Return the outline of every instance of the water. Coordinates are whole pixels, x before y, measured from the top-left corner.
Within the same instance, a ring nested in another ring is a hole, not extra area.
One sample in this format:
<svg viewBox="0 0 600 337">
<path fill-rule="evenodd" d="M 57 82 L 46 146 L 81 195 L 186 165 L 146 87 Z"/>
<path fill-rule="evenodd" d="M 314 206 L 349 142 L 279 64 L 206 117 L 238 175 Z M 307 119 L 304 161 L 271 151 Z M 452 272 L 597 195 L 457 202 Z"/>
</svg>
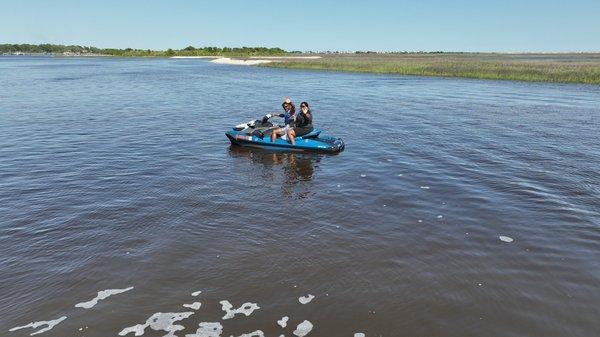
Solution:
<svg viewBox="0 0 600 337">
<path fill-rule="evenodd" d="M 28 336 L 34 329 L 7 330 L 33 322 L 63 319 L 41 336 L 113 336 L 154 316 L 177 336 L 205 331 L 237 336 L 260 329 L 267 336 L 291 335 L 297 329 L 313 326 L 308 336 L 477 336 L 593 336 L 600 330 L 600 87 L 300 71 L 217 65 L 201 60 L 2 57 L 0 61 L 0 336 Z M 278 110 L 285 95 L 311 103 L 316 124 L 327 133 L 345 138 L 346 151 L 336 156 L 274 153 L 231 147 L 223 133 L 229 126 Z M 220 302 L 228 300 L 234 310 L 250 302 L 229 320 Z M 303 306 L 298 299 L 309 294 L 316 297 Z M 148 327 L 143 336 L 164 336 Z M 276 322 L 289 315 L 285 329 Z"/>
</svg>

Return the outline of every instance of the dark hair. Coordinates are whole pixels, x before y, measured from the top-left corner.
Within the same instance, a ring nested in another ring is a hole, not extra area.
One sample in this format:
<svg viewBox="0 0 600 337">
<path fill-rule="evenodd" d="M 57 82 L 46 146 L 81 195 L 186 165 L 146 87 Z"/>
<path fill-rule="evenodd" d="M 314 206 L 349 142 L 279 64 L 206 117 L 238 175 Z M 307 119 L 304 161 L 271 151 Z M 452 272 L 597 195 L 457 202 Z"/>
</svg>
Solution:
<svg viewBox="0 0 600 337">
<path fill-rule="evenodd" d="M 291 115 L 295 114 L 295 108 L 294 104 L 290 102 L 291 103 L 284 103 L 286 102 L 282 103 L 282 107 L 285 111 L 285 105 L 288 104 L 290 105 L 290 113 Z"/>
<path fill-rule="evenodd" d="M 309 113 L 311 112 L 309 104 L 307 102 L 303 101 L 304 102 L 301 102 L 300 106 L 301 108 L 304 104 L 308 109 L 308 113 Z"/>
</svg>

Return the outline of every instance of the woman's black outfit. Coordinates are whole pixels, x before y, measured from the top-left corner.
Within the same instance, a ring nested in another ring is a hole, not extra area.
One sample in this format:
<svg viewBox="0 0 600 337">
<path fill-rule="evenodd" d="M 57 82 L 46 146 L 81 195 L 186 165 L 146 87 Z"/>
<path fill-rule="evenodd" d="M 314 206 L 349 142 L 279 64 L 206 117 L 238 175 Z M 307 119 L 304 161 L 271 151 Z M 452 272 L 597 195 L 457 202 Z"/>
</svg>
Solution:
<svg viewBox="0 0 600 337">
<path fill-rule="evenodd" d="M 312 113 L 309 113 L 305 114 L 301 111 L 296 117 L 295 124 L 293 129 L 297 138 L 298 137 L 305 135 L 309 133 L 313 130 L 312 119 Z"/>
</svg>

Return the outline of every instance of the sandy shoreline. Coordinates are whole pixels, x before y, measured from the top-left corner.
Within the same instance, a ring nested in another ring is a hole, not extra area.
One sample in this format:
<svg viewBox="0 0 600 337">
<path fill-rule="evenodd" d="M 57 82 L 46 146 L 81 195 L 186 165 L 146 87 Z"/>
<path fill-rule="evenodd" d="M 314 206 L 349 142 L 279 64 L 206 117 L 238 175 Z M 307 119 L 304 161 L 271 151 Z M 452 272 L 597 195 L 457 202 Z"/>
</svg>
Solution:
<svg viewBox="0 0 600 337">
<path fill-rule="evenodd" d="M 220 58 L 220 56 L 173 56 L 169 58 L 176 59 L 213 59 Z"/>
<path fill-rule="evenodd" d="M 267 60 L 259 59 L 251 60 L 235 59 L 223 57 L 222 58 L 218 58 L 210 61 L 210 62 L 215 63 L 221 64 L 236 65 L 256 65 L 274 62 L 271 60 Z"/>
<path fill-rule="evenodd" d="M 213 63 L 235 65 L 255 65 L 267 63 L 273 62 L 271 60 L 259 59 L 255 59 L 251 60 L 247 59 L 236 59 L 227 57 L 219 56 L 172 56 L 171 59 L 209 59 Z"/>
<path fill-rule="evenodd" d="M 249 58 L 254 59 L 259 59 L 276 60 L 295 59 L 320 59 L 323 57 L 321 56 L 252 56 Z"/>
<path fill-rule="evenodd" d="M 210 63 L 211 62 L 220 64 L 237 65 L 256 65 L 270 63 L 274 61 L 277 61 L 289 59 L 319 59 L 323 57 L 319 56 L 251 56 L 250 59 L 235 58 L 219 56 L 173 56 L 169 58 L 176 59 L 211 59 Z"/>
</svg>

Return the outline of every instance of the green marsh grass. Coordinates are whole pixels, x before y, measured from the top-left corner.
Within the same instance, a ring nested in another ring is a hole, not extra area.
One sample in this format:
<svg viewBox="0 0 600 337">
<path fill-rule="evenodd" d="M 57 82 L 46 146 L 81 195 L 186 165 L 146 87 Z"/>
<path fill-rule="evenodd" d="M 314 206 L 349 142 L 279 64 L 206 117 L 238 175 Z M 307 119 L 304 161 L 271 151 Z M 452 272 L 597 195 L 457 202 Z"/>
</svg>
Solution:
<svg viewBox="0 0 600 337">
<path fill-rule="evenodd" d="M 600 84 L 600 54 L 592 53 L 550 54 L 510 54 L 476 53 L 392 53 L 388 54 L 325 54 L 319 59 L 291 59 L 279 61 L 263 65 L 270 67 L 359 72 L 387 74 L 426 76 L 456 77 L 484 79 L 526 81 L 537 82 Z"/>
</svg>

